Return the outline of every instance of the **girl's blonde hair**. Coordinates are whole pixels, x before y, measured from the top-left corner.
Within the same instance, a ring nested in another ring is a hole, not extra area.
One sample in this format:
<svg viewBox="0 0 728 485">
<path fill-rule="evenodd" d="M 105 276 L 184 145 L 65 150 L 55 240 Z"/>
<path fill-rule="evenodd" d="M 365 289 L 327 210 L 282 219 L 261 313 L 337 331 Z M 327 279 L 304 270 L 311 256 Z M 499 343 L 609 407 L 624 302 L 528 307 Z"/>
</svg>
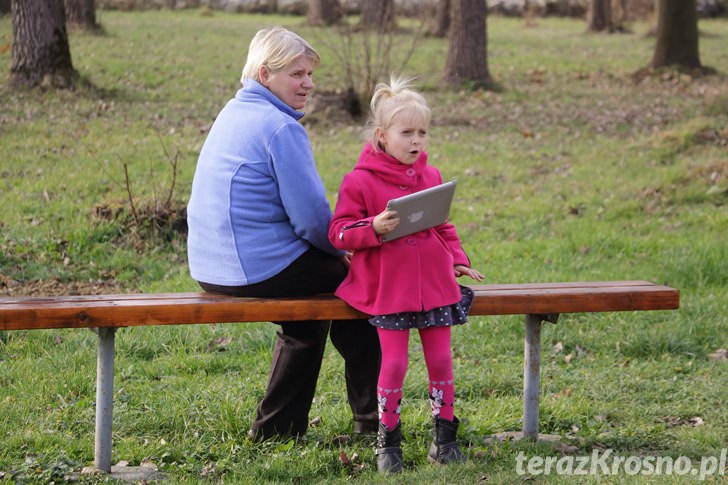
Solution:
<svg viewBox="0 0 728 485">
<path fill-rule="evenodd" d="M 403 116 L 408 120 L 423 120 L 428 126 L 431 119 L 431 111 L 424 97 L 410 87 L 412 79 L 391 75 L 390 84 L 382 83 L 377 84 L 370 103 L 371 113 L 369 122 L 371 143 L 375 150 L 379 149 L 377 138 L 377 130 L 386 131 L 394 122 L 396 117 Z"/>
<path fill-rule="evenodd" d="M 252 40 L 250 45 L 246 63 L 242 71 L 241 82 L 244 86 L 246 78 L 260 82 L 259 73 L 260 66 L 266 66 L 272 73 L 285 68 L 300 56 L 306 56 L 312 60 L 315 68 L 320 64 L 320 55 L 309 43 L 297 34 L 281 27 L 274 27 L 258 31 Z"/>
</svg>

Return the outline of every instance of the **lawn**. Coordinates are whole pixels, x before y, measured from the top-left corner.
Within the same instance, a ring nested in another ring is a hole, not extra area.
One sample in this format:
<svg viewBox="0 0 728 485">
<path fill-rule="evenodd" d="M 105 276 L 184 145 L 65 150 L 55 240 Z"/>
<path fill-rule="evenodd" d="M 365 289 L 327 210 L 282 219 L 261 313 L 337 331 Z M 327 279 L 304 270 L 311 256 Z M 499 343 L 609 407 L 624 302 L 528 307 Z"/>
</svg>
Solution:
<svg viewBox="0 0 728 485">
<path fill-rule="evenodd" d="M 328 347 L 311 416 L 316 421 L 304 441 L 251 444 L 245 436 L 265 386 L 275 327 L 267 323 L 124 329 L 117 334 L 113 462 L 152 462 L 174 483 L 479 483 L 561 482 L 563 475 L 519 473 L 518 457 L 585 457 L 604 449 L 622 457 L 685 457 L 695 464 L 728 448 L 727 363 L 717 350 L 728 349 L 728 68 L 727 20 L 700 20 L 700 60 L 718 73 L 704 77 L 671 71 L 633 76 L 650 61 L 655 40 L 644 35 L 649 26 L 636 23 L 629 34 L 592 35 L 582 21 L 548 18 L 529 25 L 517 18 L 488 18 L 488 63 L 501 91 L 472 91 L 443 87 L 440 78 L 447 48 L 444 40 L 421 38 L 404 73 L 416 76 L 434 111 L 429 154 L 446 178 L 459 178 L 453 218 L 473 263 L 491 283 L 645 279 L 681 290 L 680 311 L 566 315 L 543 331 L 541 432 L 560 436 L 561 446 L 493 441 L 493 434 L 521 429 L 523 317 L 478 317 L 453 332 L 458 417 L 463 421 L 460 437 L 470 461 L 460 466 L 434 467 L 425 461 L 430 435 L 425 368 L 418 339 L 413 336 L 403 411 L 405 473 L 389 480 L 376 474 L 372 439 L 340 439 L 352 430 L 345 397 L 342 359 Z M 189 12 L 98 12 L 105 35 L 71 33 L 72 60 L 86 84 L 74 91 L 0 91 L 0 295 L 112 292 L 190 291 L 198 289 L 187 273 L 185 239 L 174 219 L 182 217 L 199 149 L 218 110 L 235 93 L 250 38 L 262 26 L 280 24 L 297 31 L 319 48 L 324 61 L 314 77 L 320 94 L 341 91 L 343 75 L 330 46 L 335 33 L 311 30 L 298 17 Z M 95 334 L 82 330 L 0 332 L 0 483 L 46 483 L 94 462 Z M 332 204 L 342 175 L 352 168 L 362 144 L 362 120 L 353 120 L 324 104 L 322 95 L 304 120 Z M 616 472 L 573 477 L 585 483 L 688 482 L 692 474 L 631 474 L 623 467 Z M 0 82 L 11 70 L 11 18 L 1 17 L 0 28 Z M 416 26 L 404 22 L 395 45 L 408 46 Z"/>
</svg>

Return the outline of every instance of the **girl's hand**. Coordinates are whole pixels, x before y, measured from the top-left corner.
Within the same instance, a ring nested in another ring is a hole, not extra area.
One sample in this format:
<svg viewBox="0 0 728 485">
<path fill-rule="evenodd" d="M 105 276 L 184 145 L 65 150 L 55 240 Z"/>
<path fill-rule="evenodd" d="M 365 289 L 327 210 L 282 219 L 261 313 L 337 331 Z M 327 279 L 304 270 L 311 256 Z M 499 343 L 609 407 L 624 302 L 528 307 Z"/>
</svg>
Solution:
<svg viewBox="0 0 728 485">
<path fill-rule="evenodd" d="M 347 268 L 347 269 L 350 268 L 351 264 L 351 260 L 353 253 L 353 251 L 346 251 L 344 255 L 343 255 L 341 259 L 344 264 Z"/>
<path fill-rule="evenodd" d="M 374 230 L 377 235 L 384 235 L 394 230 L 401 220 L 397 216 L 397 211 L 385 210 L 373 218 L 372 225 Z"/>
<path fill-rule="evenodd" d="M 463 265 L 455 265 L 454 268 L 456 278 L 464 275 L 469 277 L 476 281 L 481 281 L 485 278 L 480 272 L 476 270 Z"/>
</svg>

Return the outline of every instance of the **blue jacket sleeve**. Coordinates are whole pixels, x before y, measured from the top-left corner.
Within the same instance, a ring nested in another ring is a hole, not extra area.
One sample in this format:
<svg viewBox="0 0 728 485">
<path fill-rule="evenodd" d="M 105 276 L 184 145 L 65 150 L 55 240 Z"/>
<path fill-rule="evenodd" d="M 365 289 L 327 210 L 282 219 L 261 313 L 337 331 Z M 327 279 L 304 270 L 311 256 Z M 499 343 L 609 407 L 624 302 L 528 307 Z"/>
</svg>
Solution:
<svg viewBox="0 0 728 485">
<path fill-rule="evenodd" d="M 295 233 L 314 246 L 332 255 L 339 256 L 343 254 L 332 246 L 328 239 L 328 226 L 332 215 L 323 183 L 317 171 L 309 139 L 305 129 L 296 121 L 281 126 L 271 139 L 268 149 L 271 156 L 272 171 L 277 181 L 282 202 Z"/>
</svg>

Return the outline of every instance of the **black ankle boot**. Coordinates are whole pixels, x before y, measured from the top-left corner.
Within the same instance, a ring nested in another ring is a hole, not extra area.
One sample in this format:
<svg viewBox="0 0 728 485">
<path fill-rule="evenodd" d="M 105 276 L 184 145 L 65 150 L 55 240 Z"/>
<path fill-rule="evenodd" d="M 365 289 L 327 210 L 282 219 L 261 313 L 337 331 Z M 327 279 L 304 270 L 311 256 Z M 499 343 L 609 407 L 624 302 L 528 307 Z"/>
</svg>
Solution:
<svg viewBox="0 0 728 485">
<path fill-rule="evenodd" d="M 377 468 L 380 473 L 388 474 L 401 472 L 403 468 L 401 442 L 402 438 L 400 422 L 393 430 L 389 431 L 380 421 L 379 425 L 376 446 Z"/>
<path fill-rule="evenodd" d="M 457 432 L 459 425 L 459 421 L 455 416 L 452 422 L 435 416 L 434 423 L 434 439 L 430 447 L 428 455 L 428 462 L 443 464 L 455 462 L 462 462 L 466 461 L 466 457 L 459 448 L 456 439 Z"/>
</svg>

